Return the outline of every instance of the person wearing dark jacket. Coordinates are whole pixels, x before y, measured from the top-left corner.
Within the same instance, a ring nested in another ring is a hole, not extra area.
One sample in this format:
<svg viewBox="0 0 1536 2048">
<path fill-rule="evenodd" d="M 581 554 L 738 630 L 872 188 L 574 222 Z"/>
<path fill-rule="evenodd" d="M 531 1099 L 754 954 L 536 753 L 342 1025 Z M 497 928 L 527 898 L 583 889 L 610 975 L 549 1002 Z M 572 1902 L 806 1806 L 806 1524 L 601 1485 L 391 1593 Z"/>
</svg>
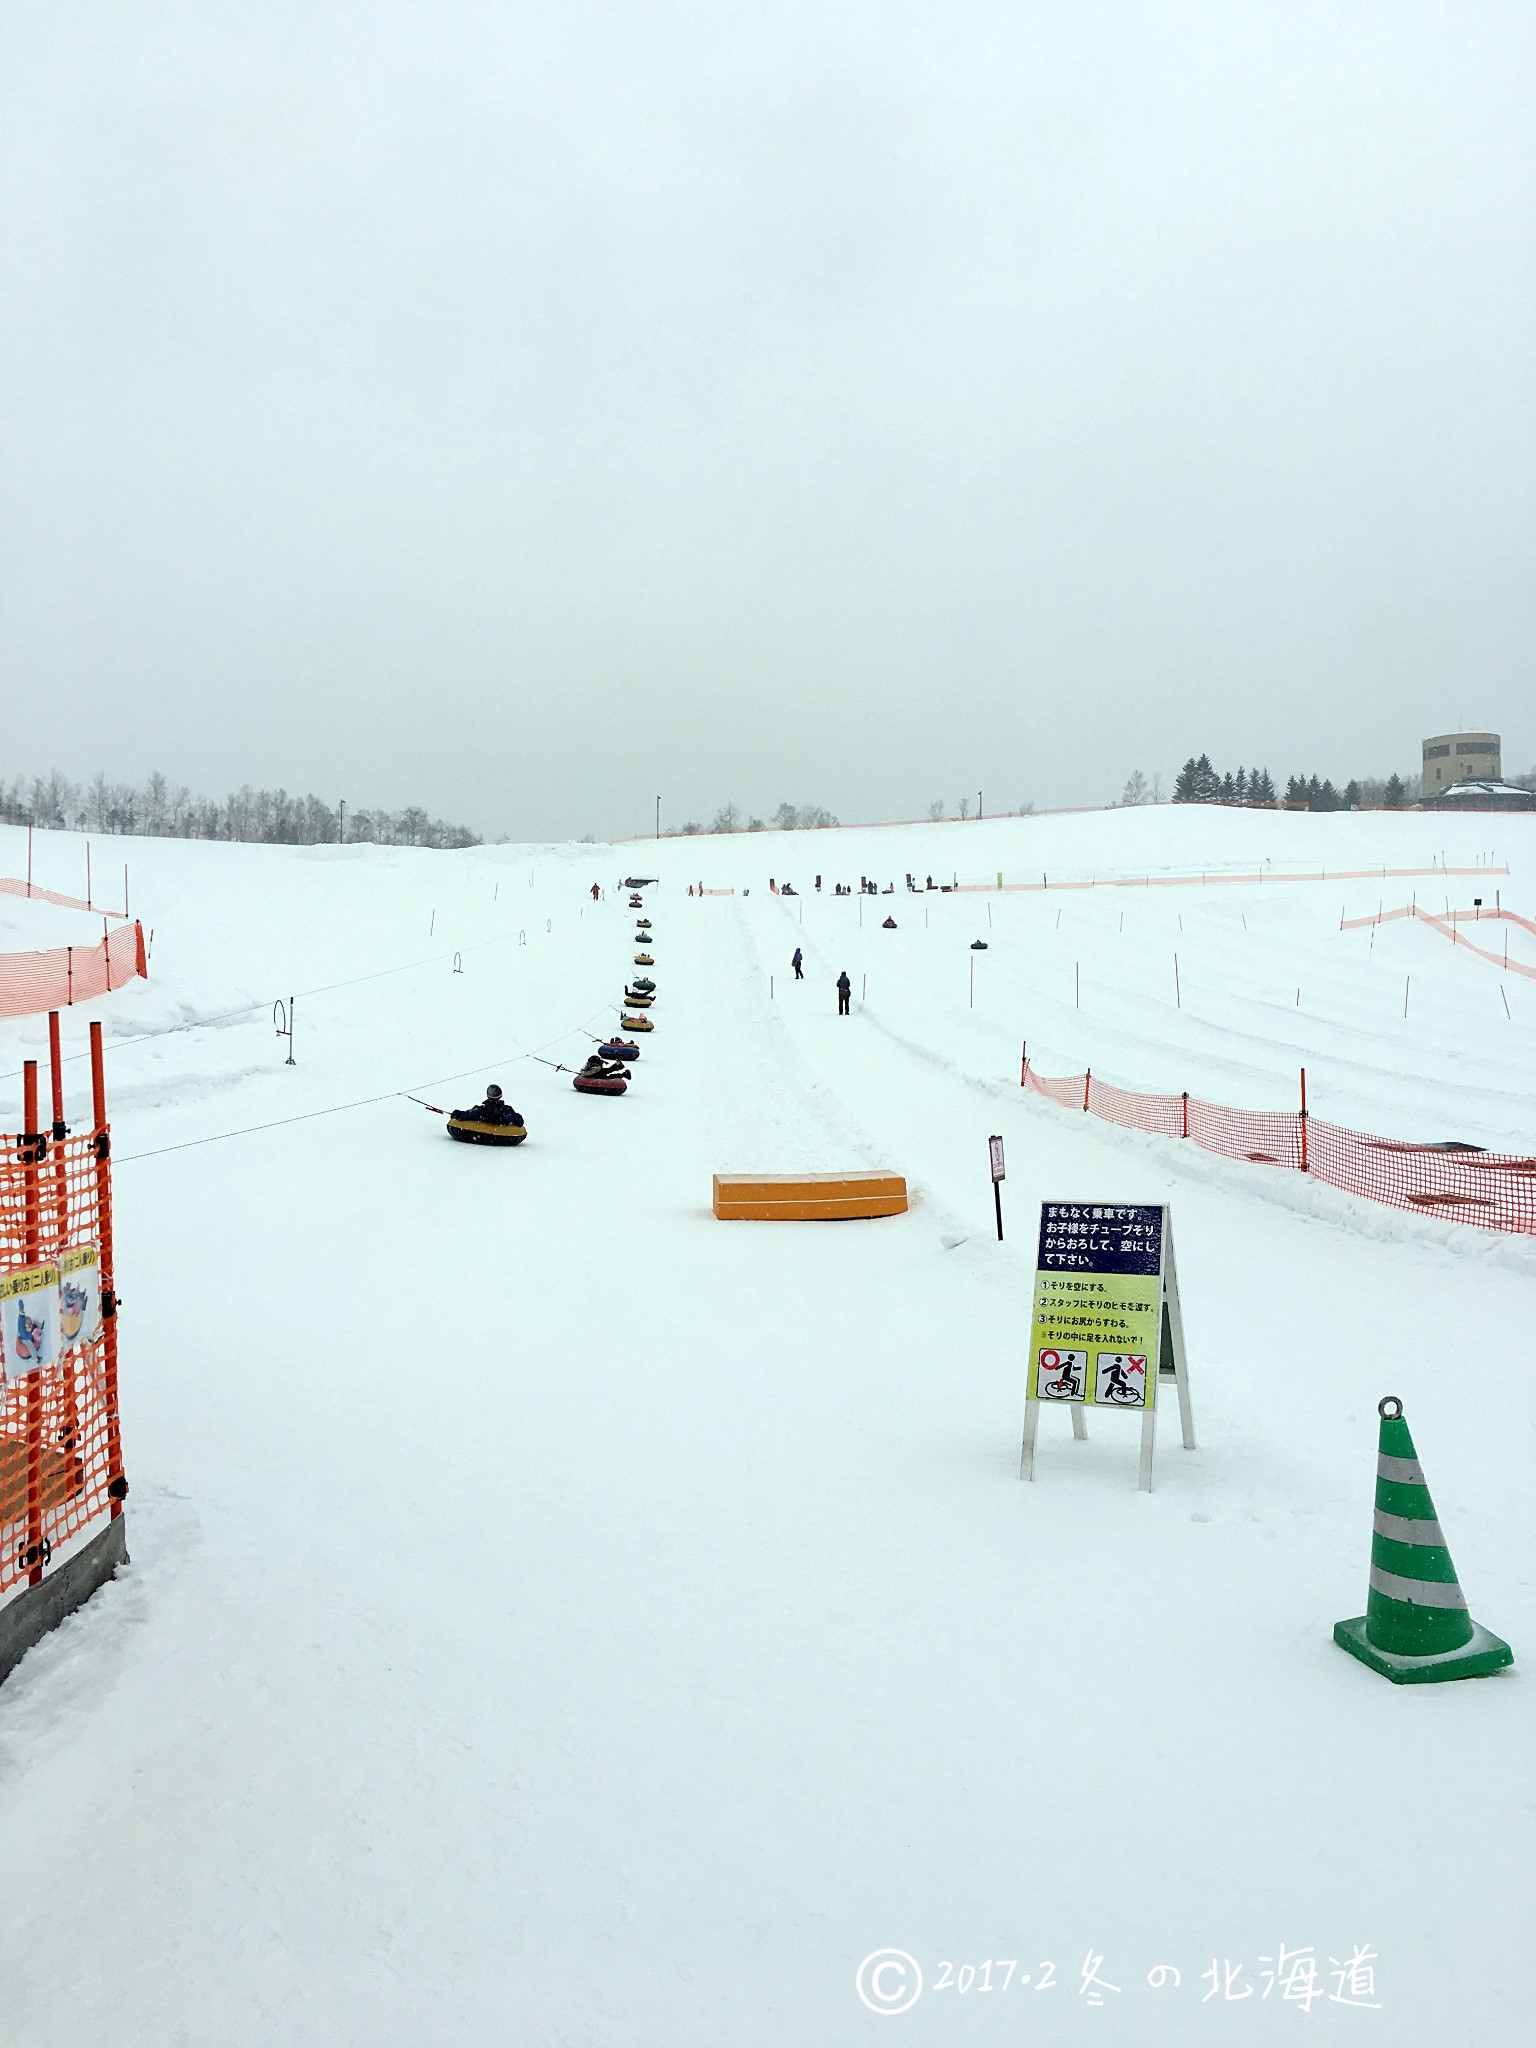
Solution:
<svg viewBox="0 0 1536 2048">
<path fill-rule="evenodd" d="M 846 971 L 841 971 L 837 979 L 838 1011 L 839 1016 L 850 1014 L 851 983 Z"/>
<path fill-rule="evenodd" d="M 521 1115 L 504 1100 L 500 1085 L 492 1083 L 488 1085 L 484 1102 L 469 1110 L 454 1113 L 463 1120 L 493 1125 L 520 1125 L 523 1121 Z"/>
<path fill-rule="evenodd" d="M 795 980 L 803 979 L 803 956 L 801 948 L 797 946 L 792 957 L 792 964 Z"/>
</svg>

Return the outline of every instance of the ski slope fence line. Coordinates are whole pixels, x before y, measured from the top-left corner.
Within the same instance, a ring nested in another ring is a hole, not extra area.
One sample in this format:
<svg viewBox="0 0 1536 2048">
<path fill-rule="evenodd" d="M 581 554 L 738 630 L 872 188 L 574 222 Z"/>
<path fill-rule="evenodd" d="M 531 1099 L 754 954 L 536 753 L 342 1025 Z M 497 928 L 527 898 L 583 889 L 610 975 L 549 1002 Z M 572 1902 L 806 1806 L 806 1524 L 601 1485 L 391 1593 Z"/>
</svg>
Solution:
<svg viewBox="0 0 1536 2048">
<path fill-rule="evenodd" d="M 1155 1095 L 1127 1091 L 1095 1079 L 1092 1074 L 1046 1078 L 1024 1059 L 1020 1084 L 1065 1108 L 1092 1114 L 1122 1127 L 1193 1142 L 1218 1156 L 1305 1172 L 1342 1192 L 1423 1214 L 1442 1215 L 1498 1231 L 1536 1234 L 1536 1156 L 1499 1155 L 1478 1150 L 1394 1141 L 1335 1127 L 1306 1113 L 1249 1111 L 1208 1103 L 1187 1094 Z"/>
<path fill-rule="evenodd" d="M 126 917 L 126 913 L 104 910 L 102 906 L 67 894 L 49 890 L 21 879 L 0 876 L 0 893 L 46 902 L 56 906 L 84 911 L 94 915 Z"/>
<path fill-rule="evenodd" d="M 0 1016 L 17 1017 L 70 1007 L 75 1003 L 116 991 L 135 977 L 147 978 L 147 959 L 143 927 L 136 920 L 131 933 L 121 926 L 115 935 L 108 929 L 99 945 L 91 947 L 66 946 L 25 953 L 0 954 Z"/>
<path fill-rule="evenodd" d="M 1446 914 L 1432 913 L 1415 904 L 1360 918 L 1340 920 L 1340 931 L 1369 927 L 1404 919 L 1422 922 L 1467 951 L 1513 974 L 1536 980 L 1536 966 L 1508 959 L 1507 944 L 1502 954 L 1491 951 L 1462 935 L 1457 926 L 1468 921 L 1512 923 L 1536 937 L 1536 923 L 1514 912 L 1500 908 L 1489 909 L 1453 910 Z"/>
<path fill-rule="evenodd" d="M 56 1022 L 52 1034 L 55 1117 L 47 1128 L 38 1127 L 36 1063 L 28 1063 L 23 1133 L 0 1138 L 0 1298 L 0 1381 L 0 1602 L 20 1586 L 37 1585 L 62 1548 L 99 1521 L 118 1518 L 125 1494 L 117 1402 L 116 1298 L 113 1289 L 112 1209 L 109 1128 L 106 1124 L 99 1021 L 91 1024 L 94 1111 L 90 1130 L 69 1134 L 62 1119 L 63 1091 Z"/>
<path fill-rule="evenodd" d="M 1061 880 L 1052 884 L 1043 872 L 1040 881 L 1007 881 L 954 883 L 952 893 L 1049 892 L 1098 888 L 1138 888 L 1225 885 L 1265 885 L 1431 877 L 1508 875 L 1508 866 L 1443 867 L 1437 866 L 1399 869 L 1323 870 L 1316 872 L 1285 872 L 1273 870 L 1240 873 L 1212 872 L 1179 875 L 1095 876 L 1085 880 Z"/>
</svg>

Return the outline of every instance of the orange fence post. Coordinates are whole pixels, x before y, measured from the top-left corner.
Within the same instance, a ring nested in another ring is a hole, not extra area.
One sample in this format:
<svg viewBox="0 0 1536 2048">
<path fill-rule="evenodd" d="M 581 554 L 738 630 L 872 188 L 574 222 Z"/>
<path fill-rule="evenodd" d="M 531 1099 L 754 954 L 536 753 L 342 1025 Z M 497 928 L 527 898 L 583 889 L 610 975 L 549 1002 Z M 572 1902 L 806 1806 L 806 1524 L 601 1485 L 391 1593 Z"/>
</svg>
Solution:
<svg viewBox="0 0 1536 2048">
<path fill-rule="evenodd" d="M 25 1490 L 26 1536 L 21 1562 L 26 1566 L 29 1585 L 37 1585 L 43 1577 L 42 1500 L 43 1374 L 40 1366 L 25 1375 Z M 23 1254 L 29 1266 L 39 1262 L 41 1234 L 39 1174 L 42 1140 L 39 1129 L 37 1061 L 24 1062 L 24 1126 L 21 1148 L 23 1167 Z"/>
<path fill-rule="evenodd" d="M 107 1124 L 101 1023 L 94 1019 L 89 1027 L 93 1094 L 93 1132 L 96 1164 L 97 1230 L 99 1246 L 103 1360 L 108 1444 L 109 1490 L 112 1520 L 120 1517 L 128 1486 L 123 1472 L 118 1404 L 117 1303 L 113 1282 L 113 1245 L 110 1174 L 110 1134 Z"/>
<path fill-rule="evenodd" d="M 1027 1087 L 1027 1040 L 1021 1042 L 1021 1064 L 1020 1087 Z"/>
<path fill-rule="evenodd" d="M 141 921 L 135 920 L 136 973 L 142 978 L 147 978 L 147 961 L 144 935 Z"/>
<path fill-rule="evenodd" d="M 1189 1113 L 1188 1109 L 1189 1101 L 1188 1091 L 1182 1091 L 1182 1125 L 1181 1136 L 1187 1139 L 1189 1134 Z"/>
<path fill-rule="evenodd" d="M 1082 1108 L 1085 1113 L 1089 1110 L 1089 1098 L 1091 1082 L 1091 1067 L 1085 1074 L 1083 1100 Z"/>
<path fill-rule="evenodd" d="M 1301 1154 L 1300 1169 L 1304 1172 L 1308 1171 L 1308 1157 L 1306 1083 L 1305 1067 L 1300 1070 L 1301 1105 L 1300 1112 L 1300 1138 Z"/>
<path fill-rule="evenodd" d="M 57 1010 L 49 1013 L 52 1119 L 55 1174 L 55 1257 L 68 1248 L 70 1233 L 67 1165 L 64 1144 L 67 1133 L 64 1108 L 60 1022 Z M 84 1476 L 77 1459 L 79 1428 L 75 1361 L 61 1357 L 63 1412 L 63 1427 L 59 1441 L 69 1466 L 66 1486 L 71 1492 Z"/>
</svg>

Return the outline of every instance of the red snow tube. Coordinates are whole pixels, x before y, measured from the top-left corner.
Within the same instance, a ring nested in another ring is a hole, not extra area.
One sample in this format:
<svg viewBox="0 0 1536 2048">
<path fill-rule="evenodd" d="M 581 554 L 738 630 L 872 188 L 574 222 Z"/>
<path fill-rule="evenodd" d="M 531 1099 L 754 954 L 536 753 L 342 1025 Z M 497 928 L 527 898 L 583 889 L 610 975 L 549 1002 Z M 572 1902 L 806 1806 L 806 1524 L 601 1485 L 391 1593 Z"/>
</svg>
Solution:
<svg viewBox="0 0 1536 2048">
<path fill-rule="evenodd" d="M 593 1077 L 577 1074 L 573 1079 L 573 1087 L 579 1092 L 596 1095 L 623 1095 L 627 1090 L 627 1081 L 623 1076 L 605 1077 Z"/>
</svg>

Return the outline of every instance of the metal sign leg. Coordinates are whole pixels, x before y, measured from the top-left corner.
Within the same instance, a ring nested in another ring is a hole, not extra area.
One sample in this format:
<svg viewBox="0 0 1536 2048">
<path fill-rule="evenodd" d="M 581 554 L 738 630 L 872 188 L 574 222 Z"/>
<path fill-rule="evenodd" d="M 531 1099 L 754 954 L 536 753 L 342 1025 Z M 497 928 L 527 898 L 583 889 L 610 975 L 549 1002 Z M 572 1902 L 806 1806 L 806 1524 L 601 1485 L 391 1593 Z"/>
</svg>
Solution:
<svg viewBox="0 0 1536 2048">
<path fill-rule="evenodd" d="M 1034 1460 L 1038 1421 L 1039 1403 L 1032 1398 L 1026 1397 L 1025 1414 L 1019 1475 L 1021 1480 L 1032 1480 L 1034 1476 Z"/>
</svg>

